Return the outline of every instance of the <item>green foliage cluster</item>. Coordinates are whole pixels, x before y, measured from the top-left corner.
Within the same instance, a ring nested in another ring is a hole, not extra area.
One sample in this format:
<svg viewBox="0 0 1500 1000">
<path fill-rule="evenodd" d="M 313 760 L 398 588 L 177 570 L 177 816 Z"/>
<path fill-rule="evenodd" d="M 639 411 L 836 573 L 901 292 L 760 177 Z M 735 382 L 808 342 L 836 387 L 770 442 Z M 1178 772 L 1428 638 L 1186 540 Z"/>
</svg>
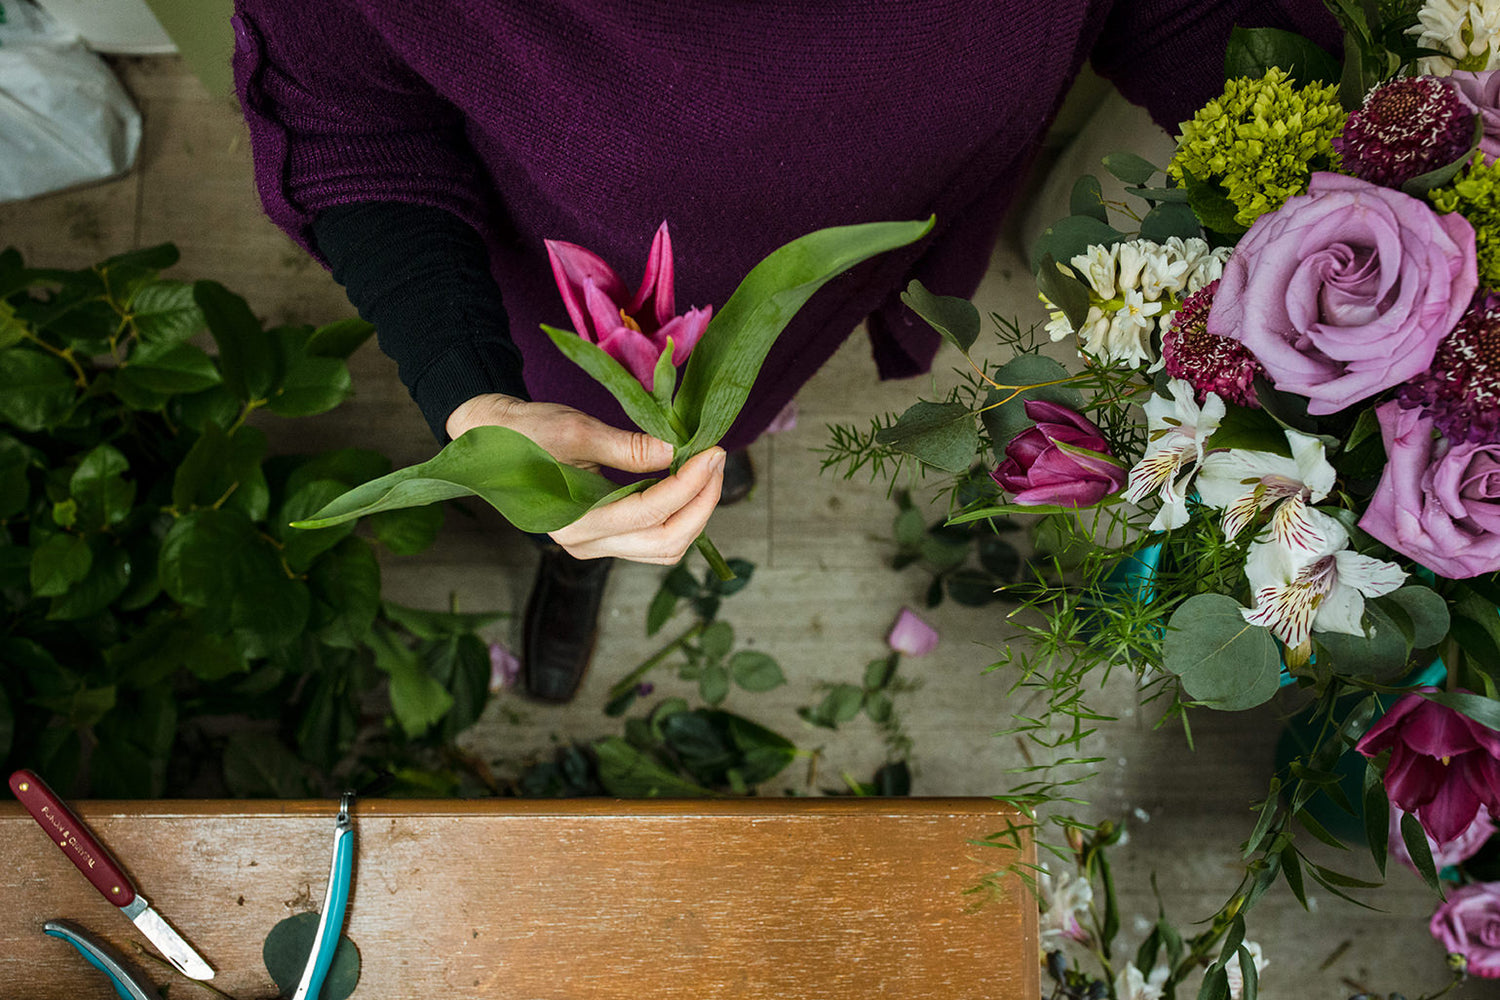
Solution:
<svg viewBox="0 0 1500 1000">
<path fill-rule="evenodd" d="M 415 612 L 382 602 L 377 544 L 399 554 L 424 549 L 442 522 L 438 507 L 398 511 L 371 520 L 369 538 L 352 535 L 349 525 L 312 532 L 287 527 L 351 486 L 390 469 L 387 458 L 355 448 L 308 456 L 268 456 L 266 434 L 246 419 L 259 411 L 290 420 L 331 410 L 351 393 L 347 358 L 372 332 L 361 320 L 265 328 L 242 299 L 211 280 L 188 283 L 159 276 L 178 259 L 174 246 L 164 245 L 121 255 L 77 271 L 29 268 L 13 249 L 0 254 L 0 672 L 0 752 L 9 766 L 32 766 L 63 792 L 128 798 L 173 794 L 306 795 L 368 780 L 379 771 L 428 770 L 456 734 L 476 719 L 488 696 L 489 654 L 473 629 L 490 618 Z M 200 346 L 205 329 L 218 354 Z"/>
<path fill-rule="evenodd" d="M 1280 207 L 1288 198 L 1304 192 L 1312 172 L 1334 168 L 1339 159 L 1331 141 L 1341 132 L 1345 116 L 1336 85 L 1313 82 L 1298 87 L 1284 70 L 1272 67 L 1261 76 L 1228 79 L 1222 96 L 1208 103 L 1183 125 L 1178 148 L 1168 168 L 1169 177 L 1191 192 L 1194 185 L 1217 184 L 1234 207 L 1233 224 L 1241 229 L 1249 227 L 1259 216 Z M 1237 231 L 1213 224 L 1216 231 Z"/>
<path fill-rule="evenodd" d="M 1442 213 L 1459 212 L 1474 227 L 1479 282 L 1485 288 L 1500 287 L 1500 167 L 1487 163 L 1483 154 L 1477 152 L 1448 184 L 1428 191 L 1428 199 Z"/>
</svg>

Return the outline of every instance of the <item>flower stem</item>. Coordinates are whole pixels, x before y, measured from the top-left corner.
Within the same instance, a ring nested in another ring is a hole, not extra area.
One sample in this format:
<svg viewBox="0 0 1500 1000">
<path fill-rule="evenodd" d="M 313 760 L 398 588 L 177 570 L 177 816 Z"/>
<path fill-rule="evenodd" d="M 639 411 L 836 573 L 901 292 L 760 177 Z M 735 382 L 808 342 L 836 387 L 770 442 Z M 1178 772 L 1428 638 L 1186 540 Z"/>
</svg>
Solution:
<svg viewBox="0 0 1500 1000">
<path fill-rule="evenodd" d="M 717 548 L 705 533 L 700 534 L 694 544 L 702 554 L 720 581 L 728 581 L 736 579 L 736 575 L 727 563 Z"/>
<path fill-rule="evenodd" d="M 613 700 L 634 686 L 652 669 L 673 652 L 700 634 L 707 623 L 700 620 L 655 652 L 612 686 L 608 697 Z"/>
</svg>

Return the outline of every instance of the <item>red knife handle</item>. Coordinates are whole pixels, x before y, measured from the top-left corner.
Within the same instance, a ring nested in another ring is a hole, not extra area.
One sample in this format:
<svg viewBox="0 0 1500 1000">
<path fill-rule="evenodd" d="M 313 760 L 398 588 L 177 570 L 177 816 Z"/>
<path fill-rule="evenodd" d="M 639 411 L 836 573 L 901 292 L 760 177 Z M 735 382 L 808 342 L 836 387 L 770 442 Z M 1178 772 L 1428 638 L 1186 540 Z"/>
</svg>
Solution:
<svg viewBox="0 0 1500 1000">
<path fill-rule="evenodd" d="M 88 828 L 34 772 L 23 769 L 13 773 L 8 781 L 10 789 L 23 806 L 89 881 L 109 902 L 123 908 L 135 899 L 136 893 L 130 881 L 113 857 Z"/>
</svg>

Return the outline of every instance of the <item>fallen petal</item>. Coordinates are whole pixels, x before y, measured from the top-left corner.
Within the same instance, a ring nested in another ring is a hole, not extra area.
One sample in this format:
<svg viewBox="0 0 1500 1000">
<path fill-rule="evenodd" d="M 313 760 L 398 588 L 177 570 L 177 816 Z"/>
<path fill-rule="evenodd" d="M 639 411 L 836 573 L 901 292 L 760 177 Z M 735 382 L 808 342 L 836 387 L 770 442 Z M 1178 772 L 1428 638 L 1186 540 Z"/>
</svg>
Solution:
<svg viewBox="0 0 1500 1000">
<path fill-rule="evenodd" d="M 903 607 L 887 637 L 887 642 L 891 649 L 905 655 L 916 657 L 928 654 L 937 646 L 939 639 L 937 631 L 908 608 Z"/>
</svg>

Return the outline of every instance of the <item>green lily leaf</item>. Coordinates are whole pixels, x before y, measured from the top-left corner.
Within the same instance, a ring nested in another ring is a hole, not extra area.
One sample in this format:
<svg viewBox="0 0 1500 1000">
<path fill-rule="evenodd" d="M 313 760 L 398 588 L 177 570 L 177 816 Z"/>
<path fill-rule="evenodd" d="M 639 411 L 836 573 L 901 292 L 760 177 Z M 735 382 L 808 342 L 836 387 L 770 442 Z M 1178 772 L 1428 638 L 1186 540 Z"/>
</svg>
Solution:
<svg viewBox="0 0 1500 1000">
<path fill-rule="evenodd" d="M 534 533 L 547 532 L 566 526 L 591 509 L 644 488 L 644 483 L 619 488 L 597 473 L 559 463 L 541 447 L 519 433 L 502 427 L 480 426 L 465 433 L 429 461 L 387 475 L 344 493 L 310 518 L 292 523 L 295 528 L 323 528 L 379 511 L 422 505 L 473 494 L 488 502 L 520 530 Z"/>
<path fill-rule="evenodd" d="M 607 389 L 616 399 L 629 417 L 644 431 L 675 446 L 683 443 L 681 436 L 672 426 L 670 419 L 656 399 L 620 363 L 597 346 L 575 333 L 554 328 L 543 323 L 542 328 L 561 352 Z"/>
<path fill-rule="evenodd" d="M 678 455 L 688 458 L 719 442 L 738 416 L 773 342 L 805 302 L 829 280 L 877 254 L 915 242 L 932 230 L 935 218 L 920 221 L 874 223 L 824 229 L 802 236 L 774 251 L 752 269 L 723 306 L 717 310 L 686 364 L 673 407 L 681 424 L 692 436 Z"/>
</svg>

